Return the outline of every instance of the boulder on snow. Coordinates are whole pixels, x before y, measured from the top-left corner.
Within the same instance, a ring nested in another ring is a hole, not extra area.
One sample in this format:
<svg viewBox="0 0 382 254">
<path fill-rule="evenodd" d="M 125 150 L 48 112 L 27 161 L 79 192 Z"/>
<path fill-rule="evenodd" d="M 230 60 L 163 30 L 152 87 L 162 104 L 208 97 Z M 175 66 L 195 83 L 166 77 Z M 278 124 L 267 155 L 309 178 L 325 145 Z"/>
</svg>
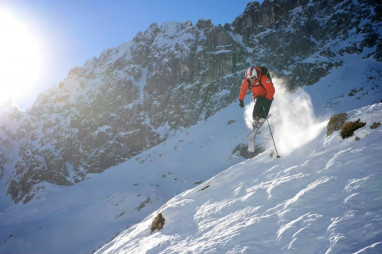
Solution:
<svg viewBox="0 0 382 254">
<path fill-rule="evenodd" d="M 341 129 L 345 122 L 348 116 L 346 113 L 341 113 L 339 114 L 334 114 L 330 119 L 327 126 L 327 136 L 330 136 L 333 132 Z"/>
<path fill-rule="evenodd" d="M 151 226 L 150 231 L 151 233 L 156 230 L 159 230 L 163 228 L 165 222 L 165 218 L 162 215 L 162 213 L 159 213 L 155 218 L 152 223 Z"/>
<path fill-rule="evenodd" d="M 340 134 L 343 139 L 353 136 L 354 132 L 355 131 L 360 128 L 361 128 L 367 124 L 359 121 L 361 120 L 359 118 L 357 121 L 353 122 L 349 122 L 345 123 L 341 130 L 341 132 Z"/>
</svg>

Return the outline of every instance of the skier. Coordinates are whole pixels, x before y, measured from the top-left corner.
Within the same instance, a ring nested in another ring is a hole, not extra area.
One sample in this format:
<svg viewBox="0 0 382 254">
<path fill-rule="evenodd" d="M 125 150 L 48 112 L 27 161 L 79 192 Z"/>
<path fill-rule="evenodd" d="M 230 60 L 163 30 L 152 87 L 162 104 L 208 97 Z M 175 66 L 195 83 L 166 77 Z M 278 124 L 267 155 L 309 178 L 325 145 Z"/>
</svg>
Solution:
<svg viewBox="0 0 382 254">
<path fill-rule="evenodd" d="M 253 130 L 258 130 L 262 125 L 265 121 L 267 117 L 272 103 L 275 90 L 269 73 L 266 67 L 251 67 L 246 70 L 244 79 L 241 85 L 241 88 L 239 96 L 239 106 L 244 108 L 244 103 L 243 101 L 246 94 L 247 90 L 251 90 L 255 103 L 252 114 L 253 120 Z"/>
</svg>

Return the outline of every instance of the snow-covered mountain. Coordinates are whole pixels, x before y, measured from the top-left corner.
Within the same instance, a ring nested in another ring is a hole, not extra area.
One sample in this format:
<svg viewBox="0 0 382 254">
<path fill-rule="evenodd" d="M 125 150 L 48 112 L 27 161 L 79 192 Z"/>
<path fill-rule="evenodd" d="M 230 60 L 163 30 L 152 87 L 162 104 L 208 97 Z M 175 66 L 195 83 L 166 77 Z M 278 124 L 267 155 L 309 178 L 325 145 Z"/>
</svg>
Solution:
<svg viewBox="0 0 382 254">
<path fill-rule="evenodd" d="M 270 155 L 272 148 L 253 158 L 228 168 L 202 184 L 175 197 L 148 216 L 141 222 L 121 233 L 96 253 L 260 253 L 353 253 L 361 254 L 382 253 L 382 161 L 379 157 L 382 153 L 382 128 L 372 129 L 373 123 L 382 121 L 382 103 L 354 110 L 348 113 L 350 121 L 360 120 L 367 125 L 354 133 L 357 138 L 342 139 L 338 131 L 329 136 L 326 135 L 326 124 L 317 125 L 318 135 L 308 143 L 296 149 L 289 155 L 277 159 Z M 149 229 L 154 218 L 160 211 L 166 220 L 162 230 L 151 233 Z M 310 129 L 306 129 L 299 137 L 309 136 Z"/>
<path fill-rule="evenodd" d="M 195 25 L 188 21 L 182 23 L 166 22 L 159 26 L 154 23 L 145 31 L 137 34 L 133 40 L 116 48 L 105 50 L 99 57 L 88 60 L 84 66 L 73 68 L 63 82 L 57 87 L 41 95 L 31 109 L 24 113 L 20 119 L 19 113 L 2 114 L 1 130 L 5 148 L 9 138 L 13 147 L 2 149 L 2 173 L 5 169 L 4 164 L 12 171 L 7 191 L 15 202 L 26 203 L 32 199 L 44 181 L 59 185 L 72 185 L 85 179 L 88 174 L 97 173 L 122 162 L 164 141 L 178 130 L 195 124 L 208 118 L 237 99 L 237 91 L 245 68 L 253 64 L 266 66 L 279 76 L 289 79 L 288 87 L 293 88 L 313 84 L 345 64 L 358 59 L 365 62 L 361 70 L 353 68 L 349 81 L 360 81 L 350 86 L 343 80 L 329 85 L 341 95 L 329 96 L 325 85 L 319 87 L 329 104 L 341 103 L 337 96 L 348 96 L 357 101 L 362 98 L 370 103 L 380 102 L 382 96 L 380 63 L 382 57 L 380 4 L 373 1 L 303 1 L 281 0 L 250 3 L 244 12 L 231 24 L 213 26 L 210 20 L 201 20 Z M 337 88 L 338 83 L 345 84 L 344 90 Z M 350 54 L 355 59 L 348 59 Z M 357 106 L 366 105 L 359 102 Z"/>
<path fill-rule="evenodd" d="M 381 5 L 372 1 L 303 1 L 282 0 L 250 3 L 244 12 L 231 24 L 213 26 L 209 20 L 200 20 L 195 26 L 190 22 L 166 22 L 161 25 L 153 24 L 131 41 L 116 48 L 105 50 L 99 57 L 88 60 L 84 66 L 73 68 L 66 79 L 56 88 L 40 95 L 33 107 L 24 113 L 10 107 L 0 109 L 0 253 L 88 253 L 101 247 L 117 234 L 139 222 L 174 196 L 207 180 L 223 170 L 244 161 L 248 156 L 244 139 L 248 131 L 242 112 L 236 103 L 244 69 L 250 65 L 266 65 L 271 69 L 276 87 L 276 96 L 271 111 L 270 123 L 283 161 L 292 156 L 288 165 L 301 165 L 294 153 L 303 149 L 314 150 L 313 144 L 320 147 L 325 123 L 333 113 L 344 112 L 380 102 L 382 98 Z M 258 140 L 259 152 L 266 150 L 259 158 L 267 157 L 273 144 L 265 124 Z M 244 118 L 250 117 L 251 106 L 247 106 Z M 328 160 L 331 155 L 320 159 L 317 154 L 316 161 Z M 146 218 L 145 223 L 152 218 L 153 214 Z M 252 99 L 247 95 L 246 104 Z M 358 109 L 366 114 L 368 110 Z"/>
</svg>

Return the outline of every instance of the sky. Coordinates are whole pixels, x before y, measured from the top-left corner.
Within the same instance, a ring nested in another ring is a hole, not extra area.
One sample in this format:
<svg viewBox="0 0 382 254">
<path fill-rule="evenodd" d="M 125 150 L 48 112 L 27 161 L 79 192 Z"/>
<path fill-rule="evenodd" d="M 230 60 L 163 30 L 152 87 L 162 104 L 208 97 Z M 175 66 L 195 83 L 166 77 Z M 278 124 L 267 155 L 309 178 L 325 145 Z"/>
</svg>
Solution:
<svg viewBox="0 0 382 254">
<path fill-rule="evenodd" d="M 166 21 L 175 21 L 182 22 L 189 19 L 194 25 L 201 18 L 210 19 L 214 25 L 230 23 L 244 11 L 250 0 L 148 0 L 144 1 L 132 0 L 115 0 L 111 1 L 103 0 L 59 0 L 55 1 L 45 0 L 0 0 L 0 10 L 11 12 L 15 19 L 19 20 L 34 37 L 38 44 L 41 57 L 41 70 L 38 78 L 28 89 L 22 88 L 29 93 L 13 97 L 12 104 L 24 110 L 30 107 L 40 93 L 51 87 L 56 86 L 65 78 L 71 68 L 77 66 L 82 66 L 86 60 L 99 56 L 102 51 L 109 48 L 116 47 L 123 43 L 130 41 L 140 31 L 145 31 L 154 21 L 159 25 Z"/>
</svg>

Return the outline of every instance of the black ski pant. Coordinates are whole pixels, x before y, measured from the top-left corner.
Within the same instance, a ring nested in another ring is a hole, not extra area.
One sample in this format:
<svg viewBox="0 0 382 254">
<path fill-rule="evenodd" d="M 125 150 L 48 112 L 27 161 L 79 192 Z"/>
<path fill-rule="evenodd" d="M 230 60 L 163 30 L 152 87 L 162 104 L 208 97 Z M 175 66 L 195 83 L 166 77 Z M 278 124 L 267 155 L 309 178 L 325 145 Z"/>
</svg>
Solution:
<svg viewBox="0 0 382 254">
<path fill-rule="evenodd" d="M 255 104 L 253 110 L 253 115 L 252 115 L 254 120 L 259 118 L 263 118 L 266 119 L 269 113 L 270 108 L 273 101 L 273 99 L 271 100 L 269 100 L 265 97 L 256 97 L 255 100 Z"/>
</svg>

